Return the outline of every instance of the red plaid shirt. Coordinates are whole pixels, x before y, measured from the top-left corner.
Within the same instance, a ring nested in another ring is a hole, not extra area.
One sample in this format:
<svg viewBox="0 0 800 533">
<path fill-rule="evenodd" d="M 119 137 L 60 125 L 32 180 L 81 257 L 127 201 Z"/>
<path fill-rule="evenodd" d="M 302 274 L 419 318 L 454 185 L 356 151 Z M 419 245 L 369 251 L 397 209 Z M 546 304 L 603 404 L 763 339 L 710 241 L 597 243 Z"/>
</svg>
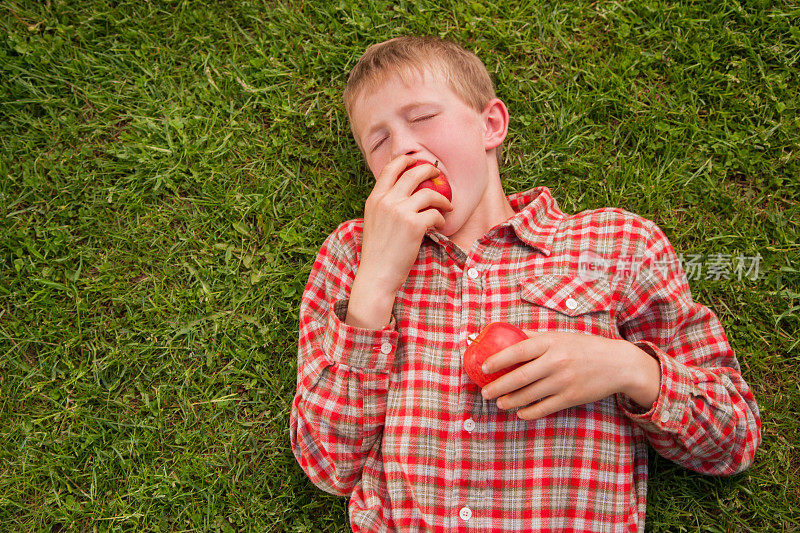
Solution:
<svg viewBox="0 0 800 533">
<path fill-rule="evenodd" d="M 599 209 L 564 215 L 545 186 L 507 197 L 516 214 L 490 230 L 466 253 L 437 231 L 427 232 L 408 278 L 395 297 L 390 325 L 378 331 L 345 325 L 349 293 L 359 264 L 363 218 L 342 223 L 325 241 L 315 261 L 301 302 L 297 389 L 291 412 L 291 443 L 297 460 L 314 484 L 331 493 L 350 496 L 349 513 L 353 531 L 644 531 L 648 442 L 664 457 L 704 474 L 729 475 L 749 466 L 761 438 L 758 408 L 715 313 L 692 300 L 685 275 L 665 234 L 653 222 L 620 209 Z M 654 406 L 646 412 L 621 393 L 528 422 L 484 399 L 462 369 L 462 354 L 473 337 L 491 321 L 505 321 L 531 330 L 580 332 L 631 341 L 661 362 L 661 391 Z"/>
</svg>

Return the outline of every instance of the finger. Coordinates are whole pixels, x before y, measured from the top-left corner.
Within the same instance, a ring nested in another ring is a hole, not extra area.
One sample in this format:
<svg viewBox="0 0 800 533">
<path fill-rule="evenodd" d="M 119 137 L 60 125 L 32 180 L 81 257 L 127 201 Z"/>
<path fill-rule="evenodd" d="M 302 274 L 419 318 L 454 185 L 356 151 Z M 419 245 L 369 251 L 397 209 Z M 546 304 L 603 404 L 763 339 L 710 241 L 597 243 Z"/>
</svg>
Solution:
<svg viewBox="0 0 800 533">
<path fill-rule="evenodd" d="M 431 164 L 423 164 L 415 167 L 403 173 L 398 179 L 395 186 L 400 194 L 411 196 L 414 190 L 425 180 L 434 178 L 442 173 L 441 170 Z"/>
<path fill-rule="evenodd" d="M 541 418 L 548 415 L 573 406 L 570 405 L 568 401 L 557 394 L 548 397 L 533 405 L 524 408 L 517 411 L 517 416 L 522 419 L 527 420 L 532 420 Z"/>
<path fill-rule="evenodd" d="M 431 207 L 440 209 L 444 212 L 448 212 L 454 210 L 452 203 L 442 194 L 429 188 L 424 188 L 411 195 L 408 201 L 411 208 L 418 212 Z"/>
<path fill-rule="evenodd" d="M 444 217 L 441 212 L 435 209 L 430 209 L 422 212 L 425 217 L 426 229 L 433 229 L 440 230 L 444 225 L 446 223 Z"/>
<path fill-rule="evenodd" d="M 504 410 L 513 409 L 530 405 L 549 396 L 554 395 L 559 392 L 560 387 L 556 380 L 546 378 L 546 376 L 520 388 L 499 397 L 496 403 L 497 407 Z"/>
<path fill-rule="evenodd" d="M 522 389 L 550 375 L 551 371 L 545 360 L 533 360 L 501 376 L 483 387 L 482 392 L 482 396 L 487 400 L 500 397 Z"/>
<path fill-rule="evenodd" d="M 538 358 L 547 351 L 550 346 L 550 340 L 545 334 L 539 333 L 527 339 L 506 348 L 494 354 L 486 359 L 482 366 L 482 371 L 486 374 L 494 373 L 509 366 Z"/>
<path fill-rule="evenodd" d="M 387 163 L 376 178 L 376 183 L 374 189 L 379 192 L 386 192 L 392 188 L 396 182 L 399 175 L 409 166 L 416 161 L 410 156 L 402 154 Z"/>
</svg>

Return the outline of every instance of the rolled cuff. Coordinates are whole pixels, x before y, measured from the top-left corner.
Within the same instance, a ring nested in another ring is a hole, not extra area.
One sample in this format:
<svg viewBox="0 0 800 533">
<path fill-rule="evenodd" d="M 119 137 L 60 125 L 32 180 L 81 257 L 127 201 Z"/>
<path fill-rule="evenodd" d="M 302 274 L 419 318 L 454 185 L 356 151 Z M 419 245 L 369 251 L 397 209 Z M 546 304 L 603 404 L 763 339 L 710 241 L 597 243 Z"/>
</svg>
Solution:
<svg viewBox="0 0 800 533">
<path fill-rule="evenodd" d="M 347 313 L 349 299 L 340 299 L 332 303 L 328 318 L 327 325 L 322 341 L 322 349 L 333 362 L 356 368 L 381 372 L 389 372 L 392 367 L 399 337 L 396 327 L 396 320 L 393 314 L 389 324 L 380 330 L 376 330 L 356 327 L 344 323 Z"/>
<path fill-rule="evenodd" d="M 645 411 L 628 396 L 620 393 L 616 395 L 618 404 L 625 415 L 638 424 L 646 431 L 657 433 L 664 433 L 679 434 L 684 431 L 691 416 L 691 395 L 694 388 L 694 381 L 690 370 L 649 341 L 633 342 L 638 347 L 657 359 L 661 369 L 661 386 L 658 398 L 651 408 Z"/>
</svg>

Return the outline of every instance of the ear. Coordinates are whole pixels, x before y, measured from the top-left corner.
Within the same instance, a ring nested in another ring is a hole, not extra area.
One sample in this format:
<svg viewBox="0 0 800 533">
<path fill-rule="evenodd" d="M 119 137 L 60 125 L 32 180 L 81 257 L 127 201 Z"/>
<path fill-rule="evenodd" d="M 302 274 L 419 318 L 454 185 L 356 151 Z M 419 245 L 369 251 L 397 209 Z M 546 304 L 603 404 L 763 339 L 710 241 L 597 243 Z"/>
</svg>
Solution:
<svg viewBox="0 0 800 533">
<path fill-rule="evenodd" d="M 488 151 L 497 147 L 504 141 L 508 130 L 509 116 L 507 108 L 503 102 L 498 98 L 494 98 L 487 103 L 482 114 L 482 117 L 485 129 L 485 149 Z"/>
</svg>

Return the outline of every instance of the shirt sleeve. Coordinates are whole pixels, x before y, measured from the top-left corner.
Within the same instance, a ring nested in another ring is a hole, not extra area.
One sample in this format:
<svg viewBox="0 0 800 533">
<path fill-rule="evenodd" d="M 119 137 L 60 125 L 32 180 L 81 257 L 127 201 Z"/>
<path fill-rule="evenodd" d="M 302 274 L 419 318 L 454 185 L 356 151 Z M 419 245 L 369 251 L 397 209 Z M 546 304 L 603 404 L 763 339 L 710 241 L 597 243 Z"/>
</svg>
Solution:
<svg viewBox="0 0 800 533">
<path fill-rule="evenodd" d="M 643 429 L 650 443 L 659 454 L 700 473 L 716 475 L 730 475 L 746 469 L 752 462 L 761 438 L 760 415 L 754 396 L 742 377 L 739 364 L 717 317 L 709 308 L 693 301 L 685 274 L 665 234 L 653 222 L 642 266 L 630 284 L 619 315 L 620 331 L 622 337 L 632 342 L 658 360 L 661 368 L 660 393 L 652 408 L 645 411 L 624 394 L 617 394 L 618 404 L 626 415 Z"/>
<path fill-rule="evenodd" d="M 290 414 L 290 434 L 293 453 L 300 465 L 315 485 L 329 493 L 347 495 L 359 480 L 368 455 L 378 453 L 385 414 L 385 403 L 391 369 L 398 340 L 395 317 L 381 331 L 352 327 L 344 322 L 347 312 L 348 298 L 358 265 L 353 225 L 345 223 L 327 238 L 317 255 L 301 300 L 299 318 L 298 371 L 295 395 Z"/>
</svg>

